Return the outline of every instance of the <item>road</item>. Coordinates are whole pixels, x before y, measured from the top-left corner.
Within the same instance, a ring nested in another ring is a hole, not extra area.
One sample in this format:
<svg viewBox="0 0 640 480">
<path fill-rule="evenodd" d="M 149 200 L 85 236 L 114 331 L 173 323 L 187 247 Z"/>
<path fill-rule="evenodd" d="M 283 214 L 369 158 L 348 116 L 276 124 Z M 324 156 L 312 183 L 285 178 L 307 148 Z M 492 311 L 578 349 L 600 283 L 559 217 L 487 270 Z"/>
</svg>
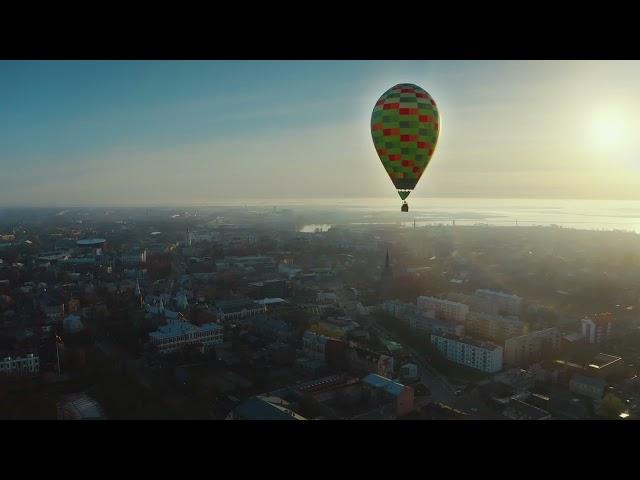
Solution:
<svg viewBox="0 0 640 480">
<path fill-rule="evenodd" d="M 376 322 L 374 320 L 370 325 L 377 333 L 382 334 L 401 344 L 404 350 L 411 355 L 418 366 L 422 382 L 430 389 L 432 402 L 441 402 L 447 404 L 452 404 L 456 398 L 454 393 L 456 388 L 449 383 L 445 378 L 431 367 L 425 357 L 413 348 L 403 343 L 394 335 Z"/>
</svg>

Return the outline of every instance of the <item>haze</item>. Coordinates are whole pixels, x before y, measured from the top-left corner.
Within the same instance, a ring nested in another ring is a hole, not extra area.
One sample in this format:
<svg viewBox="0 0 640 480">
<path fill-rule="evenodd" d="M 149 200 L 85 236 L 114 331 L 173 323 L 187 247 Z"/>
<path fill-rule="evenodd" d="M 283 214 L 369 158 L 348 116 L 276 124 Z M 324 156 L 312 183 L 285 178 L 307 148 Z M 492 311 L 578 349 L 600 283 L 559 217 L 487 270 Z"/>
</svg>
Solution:
<svg viewBox="0 0 640 480">
<path fill-rule="evenodd" d="M 371 110 L 381 93 L 398 82 L 417 83 L 437 100 L 442 119 L 442 131 L 435 155 L 412 197 L 558 198 L 640 200 L 638 150 L 640 62 L 634 61 L 276 61 L 126 61 L 71 61 L 0 62 L 0 205 L 188 204 L 213 203 L 221 199 L 299 199 L 377 197 L 398 198 L 372 146 L 369 125 Z"/>
</svg>

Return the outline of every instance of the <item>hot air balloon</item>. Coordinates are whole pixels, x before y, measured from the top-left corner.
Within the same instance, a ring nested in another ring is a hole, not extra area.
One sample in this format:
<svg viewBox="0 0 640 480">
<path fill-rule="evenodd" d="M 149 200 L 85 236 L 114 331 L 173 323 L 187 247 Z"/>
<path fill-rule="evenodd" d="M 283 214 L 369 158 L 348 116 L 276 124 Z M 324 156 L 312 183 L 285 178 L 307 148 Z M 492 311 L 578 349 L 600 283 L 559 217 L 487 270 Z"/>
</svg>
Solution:
<svg viewBox="0 0 640 480">
<path fill-rule="evenodd" d="M 439 114 L 435 102 L 429 94 L 419 86 L 412 84 L 398 84 L 388 90 L 379 98 L 372 112 L 371 129 L 374 146 L 383 165 L 403 201 L 401 211 L 408 212 L 407 198 L 423 174 L 435 150 L 440 127 Z"/>
</svg>

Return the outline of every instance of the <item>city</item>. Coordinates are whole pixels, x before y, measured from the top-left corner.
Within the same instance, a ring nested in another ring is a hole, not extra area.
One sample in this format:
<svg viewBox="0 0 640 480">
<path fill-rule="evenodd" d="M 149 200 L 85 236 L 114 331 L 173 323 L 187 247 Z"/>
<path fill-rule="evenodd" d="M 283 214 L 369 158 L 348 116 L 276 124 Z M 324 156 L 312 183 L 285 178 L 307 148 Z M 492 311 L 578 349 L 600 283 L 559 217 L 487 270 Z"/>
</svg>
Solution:
<svg viewBox="0 0 640 480">
<path fill-rule="evenodd" d="M 371 213 L 357 210 L 266 206 L 210 207 L 172 208 L 8 208 L 0 212 L 0 415 L 5 419 L 428 420 L 553 420 L 636 419 L 640 413 L 640 328 L 637 266 L 640 237 L 632 232 L 580 230 L 553 226 L 510 226 L 464 225 L 451 221 L 418 225 L 380 211 L 373 217 L 390 221 L 371 222 Z"/>
</svg>

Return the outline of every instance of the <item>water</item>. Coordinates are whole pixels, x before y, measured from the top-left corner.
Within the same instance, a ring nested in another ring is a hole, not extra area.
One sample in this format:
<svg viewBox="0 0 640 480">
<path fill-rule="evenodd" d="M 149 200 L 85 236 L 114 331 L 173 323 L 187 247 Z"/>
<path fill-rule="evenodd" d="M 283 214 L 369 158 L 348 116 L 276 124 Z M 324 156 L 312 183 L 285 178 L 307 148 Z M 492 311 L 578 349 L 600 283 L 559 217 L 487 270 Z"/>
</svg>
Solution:
<svg viewBox="0 0 640 480">
<path fill-rule="evenodd" d="M 332 225 L 328 224 L 308 224 L 299 229 L 299 232 L 305 233 L 324 232 L 325 232 L 330 229 Z"/>
<path fill-rule="evenodd" d="M 407 213 L 399 212 L 401 203 L 399 199 L 359 198 L 360 199 L 288 200 L 280 201 L 279 205 L 288 205 L 292 208 L 330 208 L 334 210 L 348 210 L 363 217 L 356 223 L 399 223 L 406 226 L 412 226 L 415 219 L 416 226 L 443 224 L 467 225 L 514 226 L 528 226 L 539 225 L 543 226 L 556 225 L 568 228 L 599 230 L 622 230 L 640 233 L 640 201 L 541 199 L 499 199 L 477 198 L 411 198 L 408 201 L 411 210 Z M 311 225 L 307 231 L 315 231 L 316 226 L 325 229 L 326 225 Z"/>
</svg>

